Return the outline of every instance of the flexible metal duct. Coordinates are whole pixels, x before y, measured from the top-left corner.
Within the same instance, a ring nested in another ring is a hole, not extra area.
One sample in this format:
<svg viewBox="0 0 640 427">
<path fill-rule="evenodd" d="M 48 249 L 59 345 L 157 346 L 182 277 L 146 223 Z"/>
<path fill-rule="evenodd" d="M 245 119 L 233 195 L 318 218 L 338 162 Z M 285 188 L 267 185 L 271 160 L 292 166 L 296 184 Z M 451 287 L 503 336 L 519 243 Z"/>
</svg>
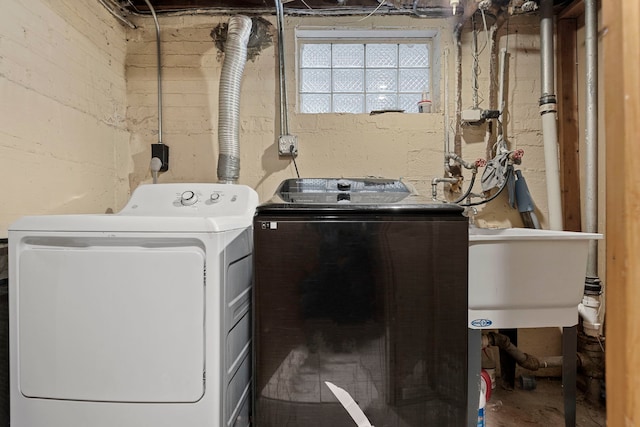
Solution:
<svg viewBox="0 0 640 427">
<path fill-rule="evenodd" d="M 239 177 L 240 161 L 239 138 L 239 123 L 240 87 L 247 56 L 247 47 L 252 25 L 251 19 L 245 16 L 240 15 L 232 17 L 229 21 L 227 39 L 225 46 L 225 55 L 221 75 L 219 90 L 219 122 L 218 126 L 219 156 L 217 171 L 219 182 L 224 183 L 236 183 Z"/>
</svg>

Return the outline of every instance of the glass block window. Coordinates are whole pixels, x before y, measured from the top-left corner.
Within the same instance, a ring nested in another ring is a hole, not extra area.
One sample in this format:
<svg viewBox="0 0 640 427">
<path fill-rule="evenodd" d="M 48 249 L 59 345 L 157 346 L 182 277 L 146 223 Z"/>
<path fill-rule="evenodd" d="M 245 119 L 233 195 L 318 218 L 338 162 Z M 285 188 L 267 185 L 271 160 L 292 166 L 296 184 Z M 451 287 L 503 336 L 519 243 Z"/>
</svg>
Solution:
<svg viewBox="0 0 640 427">
<path fill-rule="evenodd" d="M 345 30 L 312 30 L 297 32 L 298 52 L 298 88 L 299 110 L 303 113 L 367 113 L 376 110 L 402 110 L 408 113 L 418 113 L 417 103 L 422 99 L 423 92 L 431 93 L 431 81 L 430 58 L 433 34 L 415 31 L 406 38 L 407 31 Z"/>
</svg>

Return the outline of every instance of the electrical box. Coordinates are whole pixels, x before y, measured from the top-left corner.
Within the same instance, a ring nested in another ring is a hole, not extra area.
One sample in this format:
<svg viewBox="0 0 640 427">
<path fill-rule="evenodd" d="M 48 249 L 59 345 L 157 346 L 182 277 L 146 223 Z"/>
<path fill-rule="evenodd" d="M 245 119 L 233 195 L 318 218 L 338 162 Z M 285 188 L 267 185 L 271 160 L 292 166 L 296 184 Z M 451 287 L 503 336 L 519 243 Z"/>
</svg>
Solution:
<svg viewBox="0 0 640 427">
<path fill-rule="evenodd" d="M 461 120 L 466 123 L 473 124 L 479 123 L 483 121 L 483 111 L 480 109 L 471 109 L 467 110 L 463 110 L 461 113 Z"/>
<path fill-rule="evenodd" d="M 278 145 L 278 149 L 279 155 L 284 156 L 297 156 L 298 152 L 298 144 L 297 137 L 293 135 L 280 135 Z"/>
</svg>

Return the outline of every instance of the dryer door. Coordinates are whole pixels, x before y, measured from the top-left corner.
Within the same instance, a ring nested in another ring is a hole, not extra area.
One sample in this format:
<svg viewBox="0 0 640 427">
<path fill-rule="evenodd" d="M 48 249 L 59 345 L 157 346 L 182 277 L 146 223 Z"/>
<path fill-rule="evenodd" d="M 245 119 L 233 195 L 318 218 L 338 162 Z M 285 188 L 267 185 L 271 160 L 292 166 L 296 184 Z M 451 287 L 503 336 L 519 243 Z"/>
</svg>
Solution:
<svg viewBox="0 0 640 427">
<path fill-rule="evenodd" d="M 27 397 L 92 401 L 143 402 L 195 402 L 204 394 L 204 285 L 205 253 L 202 244 L 194 239 L 140 239 L 87 237 L 61 238 L 31 237 L 24 240 L 18 253 L 17 298 L 19 385 L 21 393 Z"/>
</svg>

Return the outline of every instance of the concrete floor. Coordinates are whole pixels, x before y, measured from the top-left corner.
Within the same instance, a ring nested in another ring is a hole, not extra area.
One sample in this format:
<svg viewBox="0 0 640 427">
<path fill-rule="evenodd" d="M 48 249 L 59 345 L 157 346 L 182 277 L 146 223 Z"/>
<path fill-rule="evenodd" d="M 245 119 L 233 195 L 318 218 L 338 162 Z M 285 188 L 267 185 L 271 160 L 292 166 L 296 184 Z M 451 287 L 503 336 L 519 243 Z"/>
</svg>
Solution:
<svg viewBox="0 0 640 427">
<path fill-rule="evenodd" d="M 486 427 L 509 427 L 525 425 L 532 427 L 538 426 L 545 427 L 565 427 L 561 379 L 536 378 L 536 389 L 529 391 L 517 388 L 511 391 L 505 390 L 498 384 L 494 390 L 486 408 Z M 592 404 L 586 401 L 583 393 L 578 389 L 576 427 L 604 427 L 606 423 L 605 407 L 601 404 Z"/>
</svg>

